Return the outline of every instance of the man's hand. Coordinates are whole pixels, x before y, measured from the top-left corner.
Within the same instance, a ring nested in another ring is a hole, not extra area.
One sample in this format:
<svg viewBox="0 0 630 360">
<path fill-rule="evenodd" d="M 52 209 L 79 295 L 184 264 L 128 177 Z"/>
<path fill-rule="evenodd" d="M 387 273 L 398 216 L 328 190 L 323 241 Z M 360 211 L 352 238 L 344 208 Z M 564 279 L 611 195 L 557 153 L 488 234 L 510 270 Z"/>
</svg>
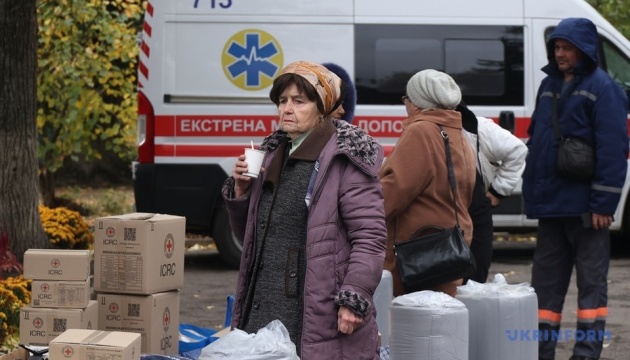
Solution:
<svg viewBox="0 0 630 360">
<path fill-rule="evenodd" d="M 613 220 L 613 216 L 611 215 L 602 215 L 600 214 L 592 213 L 592 225 L 594 229 L 601 229 L 608 228 L 611 224 Z"/>
<path fill-rule="evenodd" d="M 488 192 L 487 191 L 486 196 L 489 200 L 490 198 L 491 205 L 493 208 L 498 206 L 500 199 L 493 195 L 492 193 Z"/>
</svg>

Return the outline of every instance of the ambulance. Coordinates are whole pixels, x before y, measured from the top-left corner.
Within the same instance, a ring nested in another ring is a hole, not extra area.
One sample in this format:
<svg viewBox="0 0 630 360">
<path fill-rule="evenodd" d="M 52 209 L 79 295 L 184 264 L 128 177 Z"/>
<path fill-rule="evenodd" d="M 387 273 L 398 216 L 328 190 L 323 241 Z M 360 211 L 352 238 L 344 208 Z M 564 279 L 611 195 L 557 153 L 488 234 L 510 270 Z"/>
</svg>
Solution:
<svg viewBox="0 0 630 360">
<path fill-rule="evenodd" d="M 545 74 L 540 70 L 546 63 L 545 39 L 562 18 L 569 17 L 586 17 L 594 22 L 600 35 L 600 65 L 626 90 L 630 89 L 630 43 L 584 0 L 316 0 L 149 0 L 142 30 L 138 86 L 138 159 L 133 165 L 135 203 L 138 211 L 186 216 L 188 231 L 211 234 L 225 263 L 236 267 L 240 261 L 241 240 L 233 236 L 220 192 L 224 180 L 231 175 L 235 159 L 252 143 L 259 145 L 264 137 L 278 128 L 277 110 L 268 97 L 273 79 L 286 64 L 298 60 L 335 63 L 345 68 L 355 81 L 358 101 L 353 122 L 378 139 L 389 154 L 402 130 L 402 123 L 406 114 L 401 100 L 408 78 L 419 70 L 430 68 L 449 73 L 461 87 L 464 101 L 479 115 L 492 118 L 524 139 L 535 104 L 536 90 Z M 519 184 L 513 196 L 502 201 L 494 216 L 496 230 L 525 231 L 536 228 L 536 222 L 525 218 Z M 612 227 L 614 231 L 626 230 L 630 224 L 626 185 Z"/>
</svg>

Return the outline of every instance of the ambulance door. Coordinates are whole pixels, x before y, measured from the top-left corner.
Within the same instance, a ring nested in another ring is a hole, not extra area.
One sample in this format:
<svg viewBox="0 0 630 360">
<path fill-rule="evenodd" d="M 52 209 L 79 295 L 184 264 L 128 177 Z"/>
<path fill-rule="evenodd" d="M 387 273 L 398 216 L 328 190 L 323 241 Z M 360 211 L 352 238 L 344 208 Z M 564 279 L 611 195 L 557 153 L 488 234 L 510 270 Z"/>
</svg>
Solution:
<svg viewBox="0 0 630 360">
<path fill-rule="evenodd" d="M 600 43 L 599 53 L 600 67 L 606 71 L 621 87 L 630 99 L 630 50 L 627 40 L 598 26 L 598 31 Z M 630 219 L 628 199 L 628 195 L 630 191 L 630 163 L 626 174 L 626 178 L 620 201 L 614 216 L 614 221 L 609 228 L 613 231 L 623 231 L 624 235 L 628 235 Z"/>
<path fill-rule="evenodd" d="M 627 41 L 622 42 L 605 30 L 598 28 L 598 32 L 600 36 L 600 65 L 622 88 L 630 99 L 630 49 L 623 45 L 627 45 Z M 630 215 L 628 212 L 628 195 L 630 187 L 630 163 L 626 175 L 626 179 L 621 198 L 614 217 L 615 220 L 611 226 L 611 230 L 623 230 L 627 236 L 629 228 L 630 223 Z"/>
</svg>

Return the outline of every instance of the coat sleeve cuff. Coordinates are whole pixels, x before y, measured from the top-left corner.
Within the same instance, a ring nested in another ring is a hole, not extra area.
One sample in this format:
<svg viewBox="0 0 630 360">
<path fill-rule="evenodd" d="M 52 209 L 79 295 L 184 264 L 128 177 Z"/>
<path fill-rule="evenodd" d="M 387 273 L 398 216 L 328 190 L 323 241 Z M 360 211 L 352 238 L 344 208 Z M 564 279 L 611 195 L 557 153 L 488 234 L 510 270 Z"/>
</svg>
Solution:
<svg viewBox="0 0 630 360">
<path fill-rule="evenodd" d="M 235 185 L 235 181 L 233 177 L 228 177 L 224 182 L 222 191 L 226 199 L 234 199 L 235 197 L 235 191 L 234 189 Z"/>
<path fill-rule="evenodd" d="M 348 307 L 351 311 L 362 318 L 366 316 L 371 307 L 370 303 L 367 299 L 356 293 L 348 290 L 343 290 L 338 293 L 334 300 L 336 304 L 340 306 L 344 306 Z"/>
</svg>

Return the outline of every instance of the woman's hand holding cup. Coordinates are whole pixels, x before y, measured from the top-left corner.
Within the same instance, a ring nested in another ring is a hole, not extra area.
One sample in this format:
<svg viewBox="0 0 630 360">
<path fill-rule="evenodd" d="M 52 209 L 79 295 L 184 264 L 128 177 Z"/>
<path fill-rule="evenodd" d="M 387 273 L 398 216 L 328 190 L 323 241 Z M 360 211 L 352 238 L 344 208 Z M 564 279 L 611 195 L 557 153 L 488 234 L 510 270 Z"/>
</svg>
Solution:
<svg viewBox="0 0 630 360">
<path fill-rule="evenodd" d="M 257 178 L 260 173 L 264 172 L 264 168 L 261 167 L 265 152 L 249 148 L 245 148 L 245 153 L 239 156 L 235 164 L 232 176 L 235 180 L 235 184 L 234 189 L 236 197 L 239 197 L 246 193 L 250 186 L 253 178 Z"/>
</svg>

